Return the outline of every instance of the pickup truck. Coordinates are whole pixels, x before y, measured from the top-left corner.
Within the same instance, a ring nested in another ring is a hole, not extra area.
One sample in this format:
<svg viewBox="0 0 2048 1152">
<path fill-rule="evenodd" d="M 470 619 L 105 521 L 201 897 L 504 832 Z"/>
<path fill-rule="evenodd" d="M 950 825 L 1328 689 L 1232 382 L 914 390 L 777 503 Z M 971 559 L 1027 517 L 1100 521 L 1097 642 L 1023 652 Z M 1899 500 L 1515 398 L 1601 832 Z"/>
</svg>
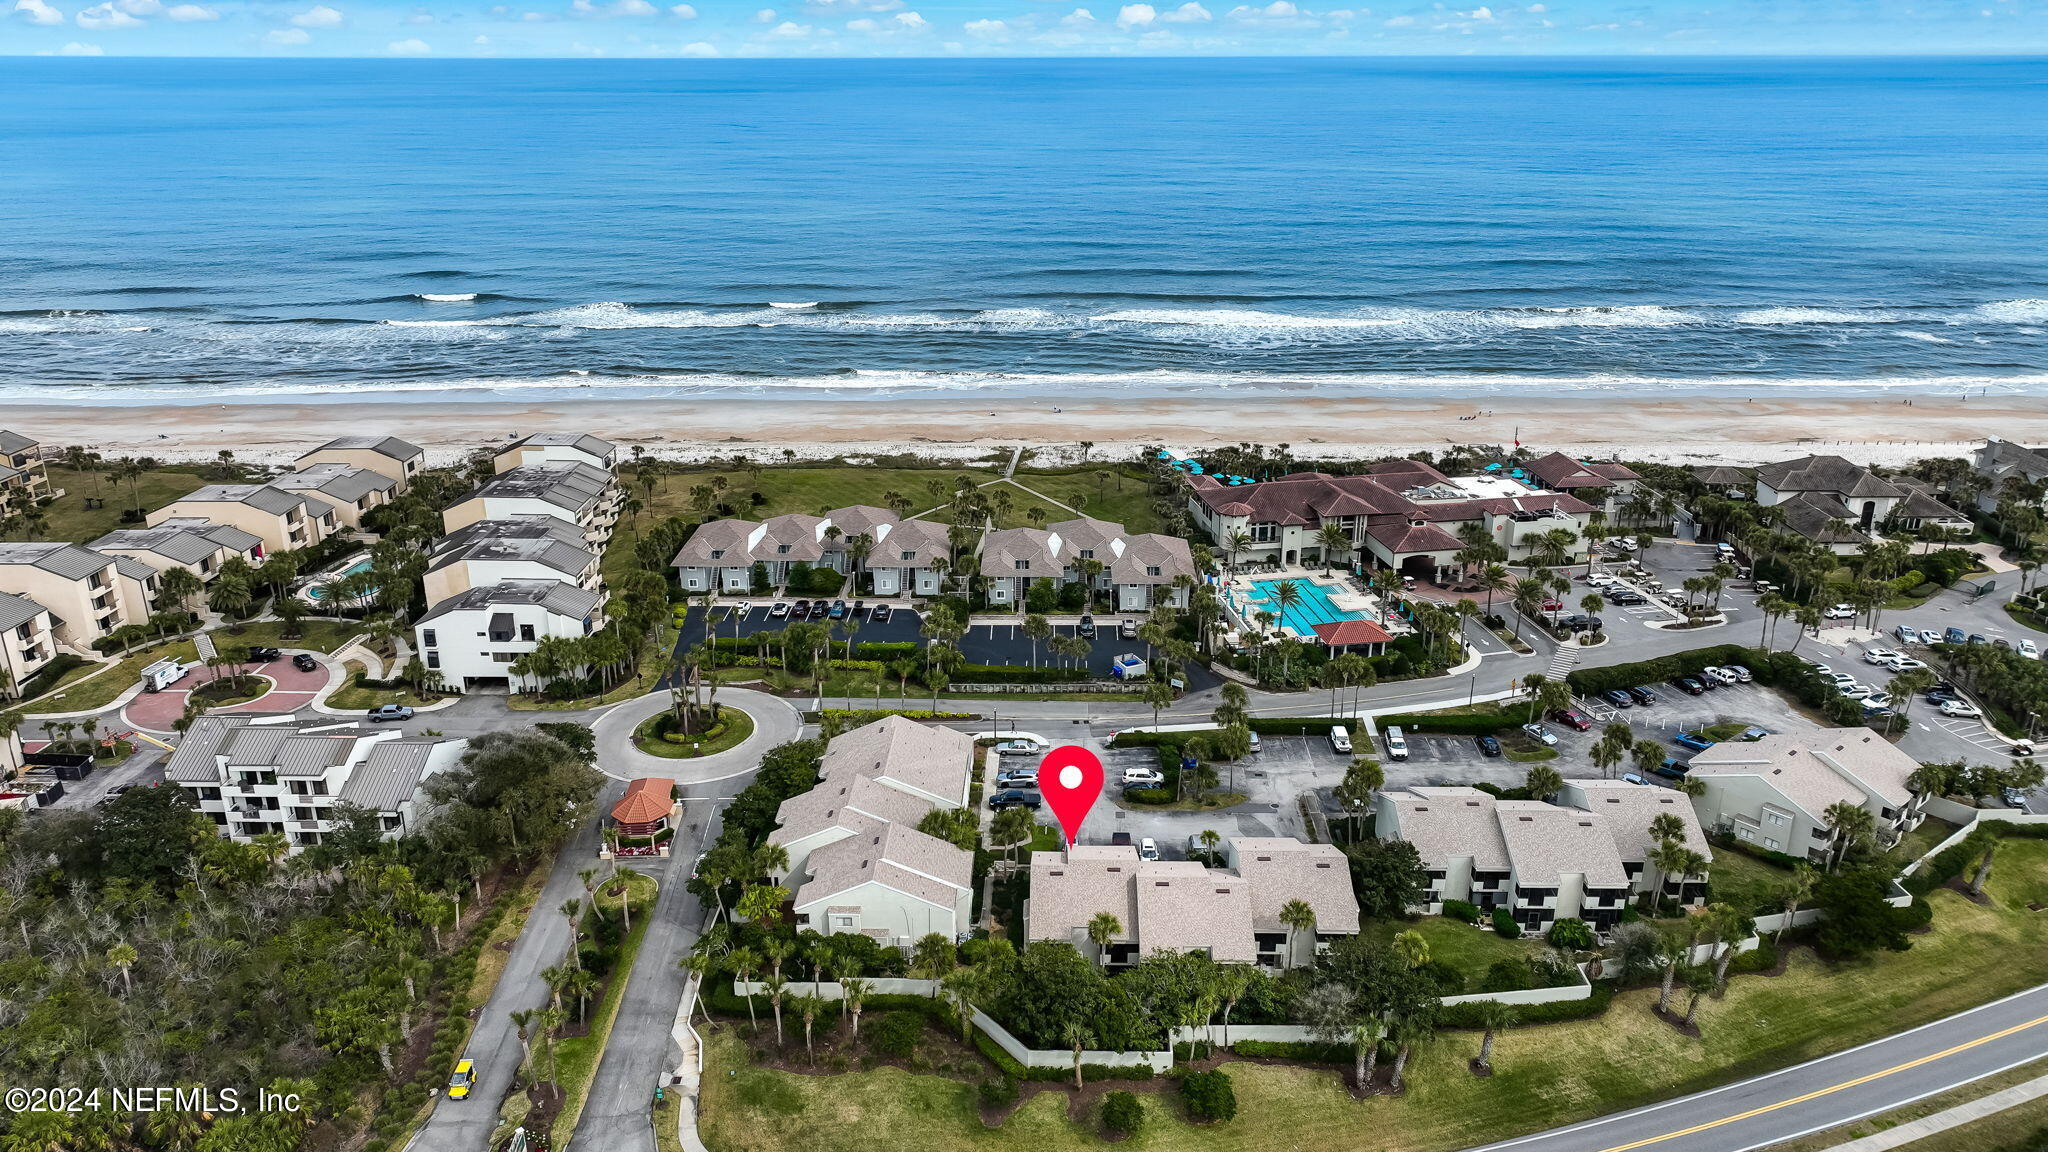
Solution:
<svg viewBox="0 0 2048 1152">
<path fill-rule="evenodd" d="M 384 722 L 407 721 L 413 719 L 415 714 L 414 709 L 408 706 L 387 704 L 368 711 L 365 718 L 370 722 Z"/>
</svg>

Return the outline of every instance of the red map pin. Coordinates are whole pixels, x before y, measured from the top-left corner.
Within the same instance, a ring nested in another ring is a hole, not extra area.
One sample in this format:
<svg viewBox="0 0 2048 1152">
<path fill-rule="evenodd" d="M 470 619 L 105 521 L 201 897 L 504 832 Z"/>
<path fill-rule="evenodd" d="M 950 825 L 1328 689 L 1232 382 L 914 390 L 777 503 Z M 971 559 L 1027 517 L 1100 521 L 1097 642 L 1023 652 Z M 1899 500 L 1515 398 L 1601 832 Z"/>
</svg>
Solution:
<svg viewBox="0 0 2048 1152">
<path fill-rule="evenodd" d="M 1100 759 L 1083 747 L 1068 745 L 1055 748 L 1042 759 L 1038 774 L 1039 789 L 1060 823 L 1068 845 L 1072 847 L 1083 821 L 1100 795 L 1104 782 L 1104 772 Z"/>
</svg>

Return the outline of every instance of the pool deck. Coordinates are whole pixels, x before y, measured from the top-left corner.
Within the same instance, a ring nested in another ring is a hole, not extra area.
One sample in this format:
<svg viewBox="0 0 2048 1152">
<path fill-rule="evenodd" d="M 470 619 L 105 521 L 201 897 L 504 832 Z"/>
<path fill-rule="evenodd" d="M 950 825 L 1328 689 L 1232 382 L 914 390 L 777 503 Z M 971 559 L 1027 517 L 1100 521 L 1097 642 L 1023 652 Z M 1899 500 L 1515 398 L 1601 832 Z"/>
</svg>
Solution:
<svg viewBox="0 0 2048 1152">
<path fill-rule="evenodd" d="M 1269 602 L 1252 596 L 1262 586 L 1289 580 L 1321 590 L 1327 603 L 1336 613 L 1330 620 L 1359 619 L 1371 621 L 1396 634 L 1411 630 L 1406 622 L 1398 619 L 1389 622 L 1377 597 L 1358 592 L 1346 578 L 1298 568 L 1259 576 L 1237 575 L 1224 584 L 1225 600 L 1242 631 L 1254 626 L 1245 612 L 1271 609 L 1257 606 Z M 1310 625 L 1327 621 L 1303 613 L 1301 605 L 1288 614 L 1294 621 L 1281 621 L 1277 627 L 1281 633 L 1298 639 L 1315 640 L 1314 633 L 1294 627 L 1294 623 L 1301 622 Z"/>
</svg>

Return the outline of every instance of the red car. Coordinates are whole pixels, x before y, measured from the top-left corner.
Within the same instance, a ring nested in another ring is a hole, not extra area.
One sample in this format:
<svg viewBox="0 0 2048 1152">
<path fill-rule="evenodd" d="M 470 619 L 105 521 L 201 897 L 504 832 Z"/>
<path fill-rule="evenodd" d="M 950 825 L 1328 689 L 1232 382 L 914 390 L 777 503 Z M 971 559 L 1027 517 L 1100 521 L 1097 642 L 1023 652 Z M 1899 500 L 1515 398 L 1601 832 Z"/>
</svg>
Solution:
<svg viewBox="0 0 2048 1152">
<path fill-rule="evenodd" d="M 1561 601 L 1555 598 L 1550 598 L 1543 601 L 1542 607 L 1546 611 L 1550 611 L 1554 612 L 1562 609 L 1563 605 Z"/>
<path fill-rule="evenodd" d="M 1586 717 L 1574 709 L 1554 709 L 1548 713 L 1549 719 L 1581 732 L 1589 731 L 1592 725 Z"/>
</svg>

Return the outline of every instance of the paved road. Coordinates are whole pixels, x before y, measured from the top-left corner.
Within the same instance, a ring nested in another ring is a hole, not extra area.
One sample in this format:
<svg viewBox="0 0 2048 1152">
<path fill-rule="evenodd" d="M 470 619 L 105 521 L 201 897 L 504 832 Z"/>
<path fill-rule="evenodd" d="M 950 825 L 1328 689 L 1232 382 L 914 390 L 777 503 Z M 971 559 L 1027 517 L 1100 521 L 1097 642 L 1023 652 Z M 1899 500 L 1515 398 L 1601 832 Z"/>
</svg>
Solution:
<svg viewBox="0 0 2048 1152">
<path fill-rule="evenodd" d="M 1734 1084 L 1564 1128 L 1488 1145 L 1478 1152 L 1625 1152 L 1642 1149 L 1676 1152 L 1748 1152 L 1891 1109 L 2048 1056 L 2048 984 L 1854 1049 Z"/>
<path fill-rule="evenodd" d="M 657 1145 L 648 1116 L 654 1089 L 677 1064 L 678 1051 L 670 1036 L 688 977 L 677 965 L 696 939 L 704 914 L 699 900 L 685 890 L 691 861 L 717 833 L 720 803 L 695 799 L 687 804 L 683 830 L 671 860 L 649 862 L 667 865 L 660 875 L 663 886 L 583 1114 L 571 1140 L 574 1147 L 602 1152 L 655 1152 Z M 663 1115 L 673 1124 L 673 1110 Z"/>
<path fill-rule="evenodd" d="M 568 923 L 558 910 L 570 898 L 584 895 L 578 871 L 595 865 L 599 842 L 597 822 L 591 821 L 565 845 L 521 934 L 516 938 L 506 968 L 461 1057 L 475 1060 L 478 1082 L 466 1100 L 439 1099 L 435 1109 L 410 1146 L 415 1152 L 483 1152 L 496 1125 L 498 1104 L 509 1090 L 519 1061 L 520 1045 L 509 1015 L 545 1004 L 550 994 L 539 972 L 564 960 L 570 947 Z M 610 781 L 598 801 L 598 811 L 608 811 L 624 792 L 624 782 Z"/>
</svg>

